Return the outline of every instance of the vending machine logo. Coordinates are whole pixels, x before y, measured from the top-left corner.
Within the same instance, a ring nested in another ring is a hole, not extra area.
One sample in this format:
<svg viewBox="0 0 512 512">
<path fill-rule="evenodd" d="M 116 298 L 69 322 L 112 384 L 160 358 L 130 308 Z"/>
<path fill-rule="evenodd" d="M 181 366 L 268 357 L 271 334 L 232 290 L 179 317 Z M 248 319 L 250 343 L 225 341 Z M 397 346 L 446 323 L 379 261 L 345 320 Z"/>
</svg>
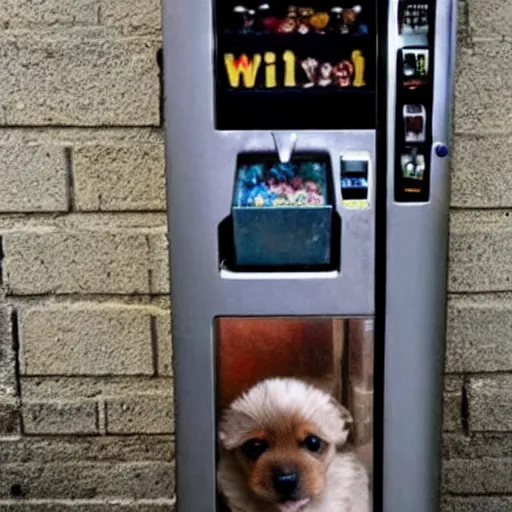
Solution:
<svg viewBox="0 0 512 512">
<path fill-rule="evenodd" d="M 224 56 L 224 60 L 230 87 L 237 88 L 241 85 L 246 88 L 251 88 L 255 87 L 258 76 L 262 63 L 264 63 L 264 86 L 267 88 L 273 88 L 278 86 L 276 68 L 276 62 L 277 58 L 275 52 L 265 52 L 262 59 L 262 54 L 254 54 L 250 59 L 246 54 L 242 54 L 239 58 L 235 58 L 234 54 L 229 53 Z M 296 87 L 295 73 L 296 63 L 296 58 L 293 52 L 289 51 L 285 51 L 282 56 L 282 61 L 284 64 L 284 74 L 282 80 L 282 85 L 286 87 Z"/>
<path fill-rule="evenodd" d="M 335 62 L 309 57 L 298 59 L 295 53 L 290 50 L 284 51 L 279 59 L 274 51 L 269 51 L 262 53 L 255 53 L 250 57 L 244 53 L 237 57 L 232 52 L 224 55 L 225 69 L 230 87 L 235 88 L 256 88 L 259 84 L 261 88 L 270 89 L 278 87 L 297 87 L 301 88 L 320 87 L 336 87 L 340 88 L 353 87 L 358 88 L 366 86 L 365 75 L 366 60 L 361 50 L 357 49 L 352 51 L 349 58 Z"/>
</svg>

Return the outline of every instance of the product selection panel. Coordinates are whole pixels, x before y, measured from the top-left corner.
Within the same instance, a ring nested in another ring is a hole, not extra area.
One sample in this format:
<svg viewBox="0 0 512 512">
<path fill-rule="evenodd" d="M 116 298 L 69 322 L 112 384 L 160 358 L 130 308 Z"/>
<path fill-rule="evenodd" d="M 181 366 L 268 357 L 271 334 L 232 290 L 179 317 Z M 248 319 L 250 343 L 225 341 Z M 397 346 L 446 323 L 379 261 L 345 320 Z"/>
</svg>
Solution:
<svg viewBox="0 0 512 512">
<path fill-rule="evenodd" d="M 396 57 L 397 67 L 396 83 L 395 142 L 395 184 L 394 197 L 397 202 L 427 202 L 430 195 L 432 132 L 433 72 L 433 28 L 435 24 L 435 3 L 421 2 L 410 0 L 401 0 L 397 9 L 399 45 Z"/>
</svg>

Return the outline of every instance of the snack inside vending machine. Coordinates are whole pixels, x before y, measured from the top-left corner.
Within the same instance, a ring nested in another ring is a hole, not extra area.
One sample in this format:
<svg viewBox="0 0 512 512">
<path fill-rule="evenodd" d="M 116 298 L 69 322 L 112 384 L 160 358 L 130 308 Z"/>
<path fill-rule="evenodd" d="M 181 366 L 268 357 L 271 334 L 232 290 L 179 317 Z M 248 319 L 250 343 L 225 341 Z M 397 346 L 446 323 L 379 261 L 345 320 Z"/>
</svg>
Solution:
<svg viewBox="0 0 512 512">
<path fill-rule="evenodd" d="M 176 419 L 177 511 L 348 512 L 431 512 L 437 509 L 440 456 L 442 378 L 444 347 L 450 138 L 455 29 L 455 1 L 374 0 L 299 2 L 284 0 L 171 0 L 163 2 L 165 111 Z"/>
</svg>

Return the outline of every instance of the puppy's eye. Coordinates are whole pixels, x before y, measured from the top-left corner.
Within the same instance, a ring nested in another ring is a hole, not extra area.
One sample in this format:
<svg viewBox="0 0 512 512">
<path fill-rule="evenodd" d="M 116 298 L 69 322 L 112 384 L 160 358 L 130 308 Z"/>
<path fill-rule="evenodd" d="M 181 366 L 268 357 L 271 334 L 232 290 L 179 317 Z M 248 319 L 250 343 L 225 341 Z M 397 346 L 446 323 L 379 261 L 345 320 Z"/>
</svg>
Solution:
<svg viewBox="0 0 512 512">
<path fill-rule="evenodd" d="M 268 444 L 265 440 L 257 439 L 251 439 L 242 445 L 241 449 L 245 456 L 251 460 L 255 460 L 259 458 L 268 448 Z"/>
<path fill-rule="evenodd" d="M 323 442 L 320 438 L 314 435 L 308 435 L 304 440 L 302 444 L 309 451 L 315 453 L 319 451 L 322 448 Z"/>
</svg>

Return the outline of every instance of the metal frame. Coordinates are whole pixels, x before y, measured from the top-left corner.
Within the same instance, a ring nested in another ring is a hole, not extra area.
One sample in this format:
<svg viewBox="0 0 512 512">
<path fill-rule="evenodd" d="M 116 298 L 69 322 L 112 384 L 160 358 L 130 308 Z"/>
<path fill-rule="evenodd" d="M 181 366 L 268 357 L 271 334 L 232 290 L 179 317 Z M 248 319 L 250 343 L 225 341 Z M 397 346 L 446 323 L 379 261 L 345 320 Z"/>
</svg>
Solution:
<svg viewBox="0 0 512 512">
<path fill-rule="evenodd" d="M 435 152 L 436 142 L 449 146 L 451 131 L 451 112 L 454 69 L 456 26 L 456 2 L 452 0 L 438 0 L 436 13 L 434 67 L 433 141 L 431 164 L 431 190 L 429 203 L 396 203 L 393 198 L 394 182 L 394 133 L 395 99 L 396 55 L 399 43 L 397 24 L 398 0 L 392 0 L 389 7 L 388 72 L 388 187 L 387 218 L 387 269 L 384 388 L 383 487 L 383 510 L 387 512 L 431 512 L 438 509 L 438 498 L 442 420 L 442 394 L 445 326 L 449 191 L 450 184 L 448 158 L 438 158 Z"/>
</svg>

